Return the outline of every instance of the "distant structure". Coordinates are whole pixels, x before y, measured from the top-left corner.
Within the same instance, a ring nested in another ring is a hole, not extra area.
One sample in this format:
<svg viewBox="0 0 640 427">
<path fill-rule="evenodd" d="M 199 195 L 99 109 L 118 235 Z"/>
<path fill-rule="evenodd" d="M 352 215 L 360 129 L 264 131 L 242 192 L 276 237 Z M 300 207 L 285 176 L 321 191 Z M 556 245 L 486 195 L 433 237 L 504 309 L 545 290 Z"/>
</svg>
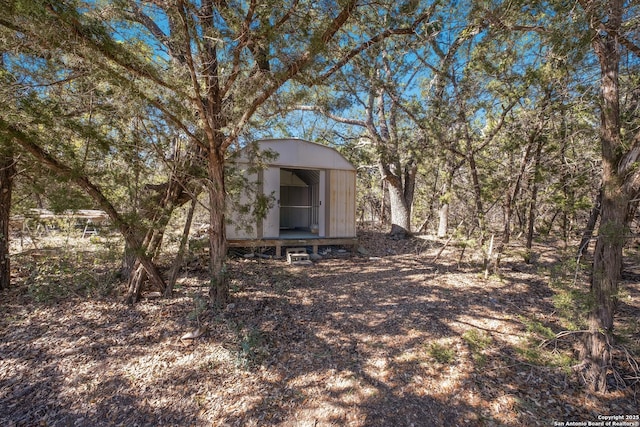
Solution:
<svg viewBox="0 0 640 427">
<path fill-rule="evenodd" d="M 246 172 L 247 179 L 255 185 L 257 192 L 245 191 L 229 203 L 228 222 L 226 230 L 229 247 L 275 246 L 278 257 L 282 246 L 312 246 L 315 253 L 319 245 L 356 245 L 356 169 L 339 153 L 333 148 L 299 139 L 272 139 L 257 141 L 258 149 L 262 151 L 268 150 L 276 154 L 276 158 L 268 163 L 264 169 L 256 173 L 249 173 L 249 157 L 245 148 L 234 162 L 236 167 Z M 241 214 L 241 207 L 252 201 L 256 194 L 275 197 L 273 205 L 264 219 L 246 228 L 246 215 Z"/>
</svg>

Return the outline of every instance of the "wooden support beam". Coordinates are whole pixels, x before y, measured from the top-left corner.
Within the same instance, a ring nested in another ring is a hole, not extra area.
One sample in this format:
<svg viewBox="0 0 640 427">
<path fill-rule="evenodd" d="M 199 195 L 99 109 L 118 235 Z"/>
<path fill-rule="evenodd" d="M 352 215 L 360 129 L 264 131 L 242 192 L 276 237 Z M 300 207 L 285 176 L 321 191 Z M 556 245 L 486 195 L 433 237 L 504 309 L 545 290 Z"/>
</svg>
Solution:
<svg viewBox="0 0 640 427">
<path fill-rule="evenodd" d="M 277 258 L 282 257 L 282 247 L 303 246 L 312 246 L 314 254 L 317 254 L 319 246 L 347 246 L 356 249 L 358 245 L 358 240 L 355 236 L 350 238 L 319 238 L 297 239 L 246 239 L 228 240 L 228 247 L 275 247 L 275 254 Z"/>
</svg>

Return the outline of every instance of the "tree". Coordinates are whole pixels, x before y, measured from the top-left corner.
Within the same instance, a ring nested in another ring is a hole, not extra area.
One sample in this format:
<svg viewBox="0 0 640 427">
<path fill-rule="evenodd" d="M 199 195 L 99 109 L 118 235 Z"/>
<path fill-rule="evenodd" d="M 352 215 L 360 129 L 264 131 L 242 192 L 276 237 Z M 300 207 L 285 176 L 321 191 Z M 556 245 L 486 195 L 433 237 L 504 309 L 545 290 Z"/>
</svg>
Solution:
<svg viewBox="0 0 640 427">
<path fill-rule="evenodd" d="M 600 137 L 602 152 L 602 188 L 601 217 L 594 255 L 591 289 L 593 308 L 589 316 L 589 332 L 586 337 L 582 354 L 588 383 L 594 391 L 606 391 L 607 384 L 606 377 L 609 368 L 618 286 L 622 268 L 622 253 L 628 231 L 628 215 L 632 200 L 637 197 L 640 190 L 640 132 L 636 129 L 623 135 L 622 112 L 620 106 L 620 66 L 624 51 L 639 58 L 640 48 L 632 42 L 633 32 L 639 29 L 625 23 L 625 17 L 637 16 L 638 9 L 626 5 L 623 0 L 594 1 L 582 0 L 581 4 L 591 32 L 591 44 L 599 62 L 601 75 L 600 83 L 601 95 Z"/>
<path fill-rule="evenodd" d="M 311 106 L 297 106 L 299 110 L 317 111 L 340 123 L 361 128 L 363 133 L 362 138 L 367 140 L 364 146 L 370 147 L 382 180 L 386 182 L 390 198 L 391 220 L 391 226 L 390 235 L 402 239 L 411 233 L 411 215 L 419 158 L 415 149 L 425 137 L 400 126 L 400 111 L 396 102 L 387 92 L 392 85 L 389 80 L 384 84 L 378 84 L 372 79 L 369 89 L 366 94 L 356 93 L 349 94 L 357 99 L 357 103 L 364 106 L 364 119 L 356 119 L 338 115 L 331 112 L 319 105 Z M 371 74 L 383 74 L 380 69 Z"/>
<path fill-rule="evenodd" d="M 0 24 L 3 47 L 6 51 L 2 74 L 7 84 L 3 85 L 2 110 L 0 117 L 0 132 L 12 149 L 30 153 L 42 165 L 51 169 L 62 180 L 76 184 L 90 195 L 97 206 L 103 208 L 123 234 L 128 245 L 145 268 L 153 282 L 162 287 L 164 282 L 142 245 L 143 227 L 130 203 L 119 203 L 119 190 L 114 190 L 113 171 L 127 170 L 143 153 L 138 151 L 132 155 L 125 148 L 136 139 L 131 131 L 136 112 L 143 116 L 132 102 L 126 86 L 110 84 L 110 69 L 94 57 L 85 60 L 86 50 L 73 39 L 65 39 L 66 34 L 56 31 L 59 27 L 53 18 L 44 13 L 42 4 L 25 4 L 16 2 L 3 5 L 3 19 Z M 160 134 L 153 137 L 153 144 L 159 148 L 161 141 Z M 136 181 L 125 174 L 119 177 L 123 182 Z M 127 165 L 121 169 L 113 167 L 119 160 Z M 153 127 L 148 119 L 144 126 Z M 134 164 L 131 170 L 140 172 Z M 76 204 L 64 208 L 82 207 Z M 156 176 L 148 173 L 151 180 Z"/>
<path fill-rule="evenodd" d="M 11 274 L 9 252 L 9 228 L 13 182 L 16 171 L 14 155 L 10 142 L 0 134 L 0 290 L 8 288 L 10 285 Z M 4 62 L 4 55 L 0 50 L 0 71 L 2 71 Z M 3 72 L 0 76 L 0 81 L 5 80 L 6 76 Z"/>
<path fill-rule="evenodd" d="M 209 207 L 211 300 L 221 305 L 228 299 L 228 284 L 225 275 L 226 242 L 224 217 L 226 198 L 224 163 L 231 146 L 238 145 L 243 132 L 261 107 L 295 78 L 309 82 L 316 81 L 320 75 L 330 75 L 375 43 L 391 34 L 382 29 L 377 36 L 362 36 L 365 26 L 374 31 L 380 28 L 375 23 L 359 21 L 361 11 L 366 9 L 378 11 L 377 6 L 361 5 L 355 0 L 339 2 L 292 1 L 288 2 L 198 1 L 157 1 L 123 2 L 108 5 L 90 1 L 73 3 L 40 1 L 29 4 L 17 0 L 12 3 L 16 22 L 1 20 L 0 24 L 10 29 L 17 30 L 42 43 L 45 49 L 83 61 L 90 59 L 101 64 L 105 80 L 126 89 L 148 105 L 151 114 L 163 118 L 167 124 L 177 129 L 204 154 Z M 137 237 L 136 241 L 144 246 L 154 238 Z M 46 23 L 47 28 L 33 28 L 38 23 Z M 337 56 L 327 54 L 332 50 L 341 53 Z M 55 28 L 56 36 L 48 29 Z"/>
<path fill-rule="evenodd" d="M 391 217 L 390 235 L 400 239 L 411 234 L 412 211 L 418 168 L 427 150 L 428 133 L 416 122 L 418 116 L 410 112 L 409 104 L 417 104 L 414 94 L 423 78 L 422 67 L 415 53 L 422 50 L 426 42 L 437 33 L 438 23 L 432 20 L 437 8 L 435 3 L 414 11 L 416 18 L 407 22 L 402 13 L 390 13 L 385 24 L 386 34 L 397 36 L 379 41 L 377 46 L 370 49 L 323 84 L 331 86 L 331 93 L 327 94 L 319 90 L 307 105 L 296 105 L 296 109 L 304 111 L 314 111 L 344 125 L 358 128 L 362 139 L 358 143 L 360 147 L 370 149 L 384 186 L 388 192 Z M 400 12 L 408 5 L 399 5 Z M 369 144 L 360 144 L 366 139 Z"/>
<path fill-rule="evenodd" d="M 16 171 L 16 162 L 10 145 L 7 140 L 0 135 L 0 290 L 9 288 L 11 279 L 11 273 L 9 253 L 9 230 L 10 214 L 13 185 L 13 181 Z"/>
</svg>

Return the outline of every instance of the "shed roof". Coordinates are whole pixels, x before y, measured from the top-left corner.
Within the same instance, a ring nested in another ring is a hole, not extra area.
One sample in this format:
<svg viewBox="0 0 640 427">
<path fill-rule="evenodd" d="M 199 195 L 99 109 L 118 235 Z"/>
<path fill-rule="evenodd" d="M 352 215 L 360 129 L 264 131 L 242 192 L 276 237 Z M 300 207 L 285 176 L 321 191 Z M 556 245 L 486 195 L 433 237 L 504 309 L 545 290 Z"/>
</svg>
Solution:
<svg viewBox="0 0 640 427">
<path fill-rule="evenodd" d="M 293 168 L 316 169 L 355 170 L 355 167 L 341 155 L 338 151 L 331 147 L 300 139 L 267 139 L 256 141 L 261 151 L 267 150 L 271 150 L 279 154 L 276 159 L 268 163 L 274 166 Z M 237 161 L 242 163 L 247 161 L 247 157 L 243 153 Z"/>
</svg>

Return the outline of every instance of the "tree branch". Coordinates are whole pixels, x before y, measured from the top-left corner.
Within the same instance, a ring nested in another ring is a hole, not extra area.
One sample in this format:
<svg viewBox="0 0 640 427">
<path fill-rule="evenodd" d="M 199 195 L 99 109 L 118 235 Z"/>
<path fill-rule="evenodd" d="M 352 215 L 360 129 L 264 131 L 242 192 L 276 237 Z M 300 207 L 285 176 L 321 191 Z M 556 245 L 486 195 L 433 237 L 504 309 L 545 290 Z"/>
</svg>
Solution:
<svg viewBox="0 0 640 427">
<path fill-rule="evenodd" d="M 313 111 L 319 113 L 328 118 L 339 123 L 357 126 L 361 127 L 366 128 L 367 126 L 365 121 L 347 118 L 342 116 L 338 116 L 331 113 L 327 111 L 323 108 L 319 106 L 301 105 L 292 106 L 291 110 L 308 111 Z"/>
<path fill-rule="evenodd" d="M 432 16 L 435 6 L 435 2 L 429 10 L 429 11 L 419 16 L 409 27 L 388 29 L 376 35 L 354 48 L 350 51 L 332 67 L 315 81 L 319 83 L 324 81 L 345 65 L 356 56 L 374 45 L 392 36 L 399 35 L 405 35 L 414 34 L 418 26 Z"/>
<path fill-rule="evenodd" d="M 186 52 L 185 59 L 189 72 L 195 95 L 195 103 L 200 115 L 200 119 L 204 124 L 204 129 L 209 141 L 214 141 L 214 131 L 212 128 L 212 124 L 209 122 L 207 113 L 200 90 L 200 85 L 194 63 L 193 58 L 193 53 L 191 47 L 191 37 L 187 17 L 184 9 L 184 5 L 180 2 L 178 9 L 182 21 L 185 39 L 184 45 Z"/>
<path fill-rule="evenodd" d="M 161 86 L 176 91 L 176 87 L 163 80 L 152 72 L 144 68 L 144 66 L 138 66 L 136 59 L 127 51 L 121 48 L 121 46 L 105 34 L 99 34 L 96 36 L 96 31 L 90 31 L 84 27 L 82 23 L 71 13 L 67 11 L 64 15 L 53 7 L 53 3 L 48 3 L 45 8 L 73 32 L 73 34 L 87 43 L 91 48 L 100 53 L 106 58 L 126 69 L 134 75 L 143 78 L 148 79 Z"/>
<path fill-rule="evenodd" d="M 315 55 L 321 51 L 335 35 L 339 29 L 343 27 L 357 6 L 358 0 L 349 0 L 343 8 L 336 18 L 334 18 L 326 29 L 319 37 L 321 44 L 317 45 L 312 42 L 306 51 L 300 54 L 298 58 L 289 65 L 286 70 L 278 74 L 278 76 L 271 86 L 266 88 L 263 92 L 256 97 L 238 121 L 233 129 L 228 135 L 221 148 L 224 150 L 233 143 L 244 126 L 250 119 L 258 108 L 289 80 L 295 76 L 308 65 Z"/>
<path fill-rule="evenodd" d="M 640 190 L 640 169 L 638 166 L 640 162 L 640 132 L 638 132 L 633 140 L 631 149 L 623 156 L 618 165 L 618 173 L 623 179 L 623 188 L 626 194 L 631 196 Z"/>
<path fill-rule="evenodd" d="M 154 282 L 164 290 L 165 284 L 156 267 L 142 249 L 141 243 L 134 227 L 123 218 L 99 188 L 86 176 L 78 173 L 68 166 L 63 164 L 43 149 L 41 145 L 34 141 L 33 137 L 23 132 L 0 117 L 0 130 L 24 149 L 31 154 L 41 163 L 49 169 L 60 176 L 70 180 L 84 190 L 105 212 L 120 231 L 127 242 L 135 252 L 138 259 Z"/>
</svg>

